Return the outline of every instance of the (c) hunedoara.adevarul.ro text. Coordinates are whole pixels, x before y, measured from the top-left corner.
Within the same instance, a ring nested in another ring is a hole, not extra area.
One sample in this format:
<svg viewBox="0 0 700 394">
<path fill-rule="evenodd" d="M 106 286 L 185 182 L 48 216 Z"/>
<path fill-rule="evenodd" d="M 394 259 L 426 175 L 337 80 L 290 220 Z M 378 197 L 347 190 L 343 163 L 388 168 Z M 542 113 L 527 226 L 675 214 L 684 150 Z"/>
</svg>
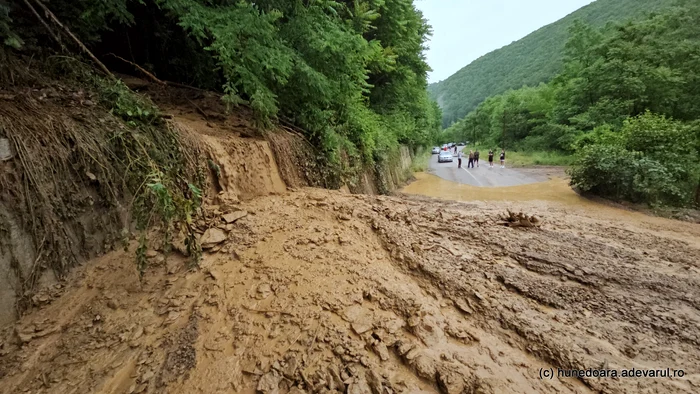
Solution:
<svg viewBox="0 0 700 394">
<path fill-rule="evenodd" d="M 540 368 L 539 373 L 540 379 L 569 378 L 661 378 L 681 378 L 685 376 L 685 371 L 681 369 L 663 368 L 665 369 L 640 369 L 636 368 L 624 369 L 600 369 L 592 368 L 584 369 Z"/>
</svg>

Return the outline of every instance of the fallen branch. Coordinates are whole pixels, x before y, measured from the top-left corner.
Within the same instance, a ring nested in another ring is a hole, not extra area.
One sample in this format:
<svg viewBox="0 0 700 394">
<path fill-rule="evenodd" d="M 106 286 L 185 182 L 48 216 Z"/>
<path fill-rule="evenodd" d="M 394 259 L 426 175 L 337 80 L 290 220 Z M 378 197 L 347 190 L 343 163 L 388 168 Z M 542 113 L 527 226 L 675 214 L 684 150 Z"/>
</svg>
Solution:
<svg viewBox="0 0 700 394">
<path fill-rule="evenodd" d="M 48 24 L 41 16 L 31 4 L 28 0 L 24 0 L 24 2 L 31 11 L 40 22 L 45 28 L 49 34 L 60 46 L 63 52 L 67 52 L 66 48 L 61 41 L 59 36 L 54 32 Z"/>
<path fill-rule="evenodd" d="M 296 317 L 293 313 L 283 311 L 271 310 L 260 310 L 251 308 L 247 306 L 243 305 L 243 308 L 251 312 L 260 313 L 274 313 Z"/>
<path fill-rule="evenodd" d="M 169 84 L 159 79 L 154 75 L 137 64 L 133 62 L 123 58 L 113 53 L 109 53 L 105 56 L 111 56 L 115 58 L 131 65 L 137 69 L 151 80 L 156 83 L 164 86 Z"/>
<path fill-rule="evenodd" d="M 80 47 L 82 51 L 86 53 L 105 74 L 111 78 L 114 78 L 114 76 L 104 64 L 100 61 L 94 55 L 67 27 L 63 25 L 53 13 L 49 10 L 47 6 L 42 3 L 41 0 L 34 0 L 37 5 L 43 10 L 46 16 L 50 19 L 57 25 Z"/>
<path fill-rule="evenodd" d="M 456 254 L 452 251 L 446 247 L 442 245 L 438 244 L 434 244 L 426 248 L 422 248 L 423 251 L 430 251 L 435 249 L 436 248 L 441 248 L 448 252 L 454 256 L 456 256 Z"/>
<path fill-rule="evenodd" d="M 154 75 L 137 64 L 113 53 L 110 53 L 105 56 L 111 56 L 126 63 L 131 65 L 145 75 L 149 79 L 154 82 L 160 85 L 186 89 L 207 93 L 212 93 L 211 91 L 175 82 L 169 81 L 160 80 Z"/>
<path fill-rule="evenodd" d="M 208 116 L 198 105 L 188 98 L 186 98 L 195 108 L 197 111 L 199 113 L 204 117 L 207 122 L 209 121 L 209 117 Z"/>
</svg>

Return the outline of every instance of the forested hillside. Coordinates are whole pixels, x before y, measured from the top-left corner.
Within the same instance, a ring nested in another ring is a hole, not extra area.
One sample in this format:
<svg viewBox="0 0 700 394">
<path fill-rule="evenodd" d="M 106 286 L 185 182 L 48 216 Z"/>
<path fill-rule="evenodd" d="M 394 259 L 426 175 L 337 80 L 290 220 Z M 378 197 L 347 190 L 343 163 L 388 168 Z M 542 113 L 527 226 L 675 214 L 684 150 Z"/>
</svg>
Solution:
<svg viewBox="0 0 700 394">
<path fill-rule="evenodd" d="M 33 1 L 0 2 L 0 42 L 17 54 L 60 52 L 63 46 L 75 53 L 79 48 L 70 40 L 56 43 L 55 25 L 48 11 L 72 31 L 111 70 L 135 73 L 138 65 L 158 78 L 221 92 L 226 104 L 250 106 L 262 124 L 282 119 L 301 128 L 338 175 L 377 164 L 397 150 L 398 144 L 420 145 L 430 143 L 439 130 L 439 111 L 426 92 L 428 66 L 422 52 L 430 28 L 411 0 L 360 1 L 246 0 L 175 0 L 135 1 L 130 0 L 80 1 L 54 0 L 49 2 Z"/>
<path fill-rule="evenodd" d="M 646 13 L 665 8 L 673 4 L 675 0 L 598 0 L 593 3 L 552 24 L 539 29 L 526 37 L 507 46 L 483 56 L 465 67 L 447 79 L 429 86 L 429 91 L 432 97 L 437 100 L 443 111 L 443 127 L 447 127 L 457 120 L 463 117 L 488 97 L 527 85 L 534 86 L 542 82 L 547 82 L 561 70 L 563 53 L 568 34 L 567 29 L 578 19 L 600 28 L 610 21 L 623 21 L 639 17 Z M 456 51 L 463 50 L 455 47 Z"/>
<path fill-rule="evenodd" d="M 598 29 L 580 22 L 574 23 L 569 31 L 570 36 L 565 45 L 563 70 L 550 83 L 513 90 L 489 98 L 462 119 L 446 130 L 444 139 L 479 141 L 494 148 L 557 152 L 568 155 L 575 154 L 576 160 L 571 170 L 572 184 L 582 190 L 617 199 L 675 205 L 689 205 L 700 202 L 700 3 L 687 1 L 664 12 L 638 21 L 612 25 Z"/>
</svg>

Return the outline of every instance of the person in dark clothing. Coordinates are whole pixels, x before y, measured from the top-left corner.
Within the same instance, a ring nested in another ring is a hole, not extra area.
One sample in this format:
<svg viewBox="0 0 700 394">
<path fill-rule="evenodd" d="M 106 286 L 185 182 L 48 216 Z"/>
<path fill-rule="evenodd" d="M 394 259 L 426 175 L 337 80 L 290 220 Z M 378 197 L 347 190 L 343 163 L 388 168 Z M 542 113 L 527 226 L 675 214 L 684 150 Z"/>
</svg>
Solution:
<svg viewBox="0 0 700 394">
<path fill-rule="evenodd" d="M 474 168 L 474 155 L 473 151 L 470 150 L 470 152 L 468 158 L 468 164 L 467 168 Z"/>
<path fill-rule="evenodd" d="M 458 145 L 454 145 L 454 153 L 457 154 L 458 147 L 456 146 Z"/>
<path fill-rule="evenodd" d="M 479 167 L 479 158 L 480 154 L 477 148 L 474 153 L 474 160 L 477 167 Z"/>
<path fill-rule="evenodd" d="M 505 168 L 505 151 L 503 148 L 502 151 L 500 154 L 500 156 L 501 168 Z"/>
<path fill-rule="evenodd" d="M 489 150 L 488 159 L 489 163 L 489 167 L 492 168 L 493 168 L 493 160 L 494 154 L 493 150 Z"/>
</svg>

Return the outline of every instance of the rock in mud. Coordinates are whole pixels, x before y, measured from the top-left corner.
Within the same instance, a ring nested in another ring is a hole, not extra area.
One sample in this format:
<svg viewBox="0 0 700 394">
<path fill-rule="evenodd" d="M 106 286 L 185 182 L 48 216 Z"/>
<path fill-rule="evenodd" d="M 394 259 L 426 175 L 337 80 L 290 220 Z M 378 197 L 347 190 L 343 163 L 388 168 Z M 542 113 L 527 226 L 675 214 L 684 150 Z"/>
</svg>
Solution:
<svg viewBox="0 0 700 394">
<path fill-rule="evenodd" d="M 353 382 L 350 383 L 347 389 L 347 394 L 373 394 L 373 393 L 365 378 L 363 377 L 356 377 Z"/>
<path fill-rule="evenodd" d="M 389 352 L 385 344 L 379 342 L 374 345 L 374 350 L 376 354 L 380 357 L 381 361 L 388 361 L 390 357 Z"/>
<path fill-rule="evenodd" d="M 226 223 L 229 224 L 233 223 L 242 218 L 248 215 L 248 211 L 237 211 L 229 213 L 228 213 L 222 216 L 222 220 Z"/>
<path fill-rule="evenodd" d="M 296 374 L 298 367 L 298 362 L 296 358 L 297 357 L 290 357 L 287 361 L 285 366 L 281 369 L 281 371 L 285 377 L 289 379 L 293 379 Z"/>
<path fill-rule="evenodd" d="M 399 341 L 396 345 L 396 350 L 398 351 L 399 355 L 404 356 L 408 354 L 409 352 L 415 348 L 415 345 L 409 342 L 407 342 Z"/>
<path fill-rule="evenodd" d="M 211 228 L 207 230 L 202 236 L 200 240 L 201 245 L 203 249 L 209 249 L 225 241 L 227 237 L 224 231 L 218 228 Z"/>
<path fill-rule="evenodd" d="M 384 394 L 383 379 L 376 371 L 372 370 L 367 373 L 367 377 L 368 383 L 371 389 L 373 394 Z"/>
<path fill-rule="evenodd" d="M 460 298 L 455 301 L 455 304 L 458 309 L 462 312 L 470 315 L 474 313 L 473 309 L 470 307 L 466 300 Z"/>
<path fill-rule="evenodd" d="M 373 325 L 371 321 L 363 319 L 359 320 L 359 321 L 352 323 L 352 329 L 359 335 L 364 333 L 372 329 Z"/>
<path fill-rule="evenodd" d="M 420 377 L 430 380 L 434 380 L 437 372 L 435 360 L 425 355 L 419 355 L 412 360 L 410 364 L 415 370 L 416 374 Z"/>
<path fill-rule="evenodd" d="M 275 394 L 279 393 L 279 384 L 282 378 L 275 369 L 262 376 L 258 384 L 257 388 L 257 392 L 265 394 Z"/>
<path fill-rule="evenodd" d="M 5 138 L 0 138 L 0 161 L 5 161 L 10 159 L 14 157 L 14 153 L 11 147 L 9 139 Z"/>
<path fill-rule="evenodd" d="M 441 368 L 437 373 L 437 380 L 438 386 L 441 392 L 445 394 L 459 394 L 465 391 L 465 383 L 464 379 L 461 374 L 446 368 Z"/>
<path fill-rule="evenodd" d="M 269 297 L 273 292 L 270 284 L 268 283 L 262 283 L 256 288 L 257 293 L 256 298 L 259 299 L 265 299 Z"/>
<path fill-rule="evenodd" d="M 168 260 L 166 265 L 167 273 L 169 274 L 173 274 L 177 272 L 180 266 L 179 262 L 172 260 Z"/>
</svg>

